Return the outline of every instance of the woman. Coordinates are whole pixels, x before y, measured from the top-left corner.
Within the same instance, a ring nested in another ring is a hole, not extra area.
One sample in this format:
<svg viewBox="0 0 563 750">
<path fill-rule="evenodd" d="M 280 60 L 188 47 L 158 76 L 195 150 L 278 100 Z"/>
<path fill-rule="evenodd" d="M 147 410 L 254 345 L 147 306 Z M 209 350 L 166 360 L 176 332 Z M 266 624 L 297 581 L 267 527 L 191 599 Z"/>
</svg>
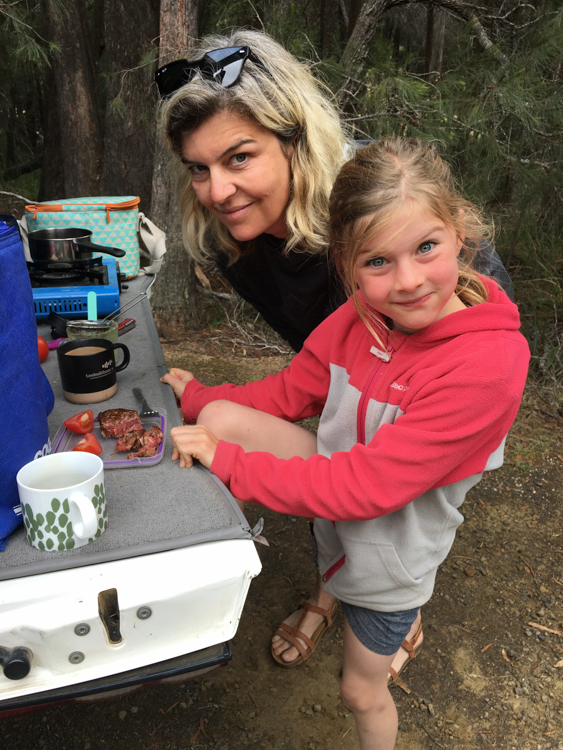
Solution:
<svg viewBox="0 0 563 750">
<path fill-rule="evenodd" d="M 220 83 L 222 71 L 211 81 L 209 77 L 225 60 L 208 60 L 209 68 L 177 69 L 177 84 L 194 74 L 192 82 L 173 92 L 163 104 L 161 125 L 167 144 L 185 166 L 180 182 L 185 247 L 196 261 L 213 260 L 237 292 L 261 313 L 268 323 L 298 351 L 307 335 L 345 299 L 339 282 L 332 282 L 325 253 L 328 197 L 336 174 L 346 156 L 346 142 L 336 109 L 306 67 L 265 34 L 253 31 L 237 31 L 229 37 L 206 38 L 201 49 L 193 53 L 197 59 L 218 48 L 243 48 L 238 78 L 227 88 Z M 171 65 L 157 79 L 161 93 L 168 94 Z"/>
<path fill-rule="evenodd" d="M 310 332 L 346 299 L 341 283 L 330 267 L 326 252 L 329 195 L 338 170 L 355 148 L 343 133 L 337 110 L 307 67 L 262 32 L 237 30 L 230 37 L 208 37 L 193 55 L 193 61 L 179 60 L 158 70 L 155 77 L 163 100 L 161 131 L 179 166 L 183 165 L 180 180 L 184 241 L 189 254 L 198 262 L 213 260 L 236 291 L 262 314 L 265 319 L 297 352 Z M 335 599 L 319 583 L 303 607 L 288 618 L 273 639 L 273 655 L 289 666 L 303 662 L 300 652 L 282 634 L 307 642 L 309 654 L 332 619 Z M 397 675 L 423 644 L 420 628 L 408 635 L 392 666 Z M 496 253 L 488 246 L 482 254 L 479 269 L 498 278 L 505 287 L 512 285 Z M 182 394 L 182 372 L 171 372 L 162 379 Z"/>
</svg>

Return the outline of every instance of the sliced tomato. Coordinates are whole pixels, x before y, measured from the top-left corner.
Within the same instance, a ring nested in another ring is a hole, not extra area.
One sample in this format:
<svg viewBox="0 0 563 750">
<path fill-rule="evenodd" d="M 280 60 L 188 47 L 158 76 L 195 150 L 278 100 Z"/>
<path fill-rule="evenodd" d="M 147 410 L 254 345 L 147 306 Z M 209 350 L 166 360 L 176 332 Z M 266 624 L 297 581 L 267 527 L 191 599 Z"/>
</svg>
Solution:
<svg viewBox="0 0 563 750">
<path fill-rule="evenodd" d="M 90 432 L 94 425 L 94 417 L 92 409 L 72 416 L 63 422 L 66 428 L 75 433 L 82 434 Z"/>
<path fill-rule="evenodd" d="M 73 451 L 81 451 L 88 452 L 92 453 L 96 455 L 100 455 L 103 451 L 103 449 L 99 442 L 93 434 L 91 432 L 84 434 L 84 436 L 77 444 L 73 449 Z"/>
<path fill-rule="evenodd" d="M 46 360 L 49 353 L 48 343 L 41 337 L 37 335 L 38 351 L 40 363 L 42 363 Z"/>
</svg>

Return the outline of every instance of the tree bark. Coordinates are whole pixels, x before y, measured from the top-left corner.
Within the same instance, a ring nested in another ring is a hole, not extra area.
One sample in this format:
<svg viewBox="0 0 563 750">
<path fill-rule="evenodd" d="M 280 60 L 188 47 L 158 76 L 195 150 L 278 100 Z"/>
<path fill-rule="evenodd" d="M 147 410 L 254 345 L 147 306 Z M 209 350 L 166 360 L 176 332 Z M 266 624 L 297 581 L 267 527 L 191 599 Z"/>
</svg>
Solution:
<svg viewBox="0 0 563 750">
<path fill-rule="evenodd" d="M 54 200 L 65 197 L 65 191 L 64 168 L 61 156 L 61 145 L 62 141 L 59 120 L 59 110 L 57 96 L 57 89 L 53 67 L 47 69 L 45 80 L 39 93 L 42 127 L 44 138 L 43 157 L 38 197 L 38 201 Z"/>
<path fill-rule="evenodd" d="M 153 66 L 142 64 L 144 59 L 150 52 L 153 40 L 158 36 L 159 23 L 158 14 L 151 0 L 104 0 L 105 55 L 107 62 L 108 84 L 105 120 L 104 161 L 102 175 L 101 190 L 104 195 L 137 195 L 141 198 L 140 209 L 151 216 L 151 201 L 154 143 L 152 135 L 156 102 L 156 91 L 152 80 Z"/>
<path fill-rule="evenodd" d="M 155 282 L 151 298 L 151 306 L 160 333 L 164 336 L 173 336 L 178 328 L 192 328 L 198 325 L 199 317 L 196 300 L 195 266 L 184 249 L 181 231 L 181 220 L 177 190 L 168 163 L 169 157 L 163 143 L 157 143 L 152 184 L 152 198 L 151 217 L 155 224 L 166 232 L 166 253 L 161 270 Z M 197 0 L 161 0 L 159 66 L 185 55 L 192 39 L 197 36 Z"/>
<path fill-rule="evenodd" d="M 349 111 L 353 100 L 361 86 L 362 73 L 366 65 L 371 45 L 378 25 L 384 12 L 390 8 L 419 3 L 431 4 L 442 13 L 446 10 L 467 23 L 471 23 L 472 30 L 482 47 L 487 51 L 491 52 L 500 65 L 500 75 L 509 61 L 502 51 L 496 47 L 482 24 L 474 14 L 474 8 L 458 0 L 365 0 L 352 31 L 341 61 L 342 66 L 345 72 L 345 78 L 338 94 L 338 98 L 341 108 L 345 111 Z"/>
<path fill-rule="evenodd" d="M 337 53 L 339 40 L 338 33 L 338 5 L 336 0 L 320 0 L 319 7 L 319 53 L 321 58 L 327 57 L 333 54 Z"/>
<path fill-rule="evenodd" d="M 63 166 L 64 193 L 57 198 L 95 195 L 99 194 L 102 158 L 102 126 L 95 82 L 95 67 L 89 41 L 89 31 L 84 0 L 75 0 L 64 5 L 64 9 L 57 8 L 48 0 L 42 0 L 48 31 L 48 39 L 58 44 L 59 52 L 54 54 L 52 63 L 57 99 L 57 108 L 61 147 L 58 154 Z M 45 100 L 44 107 L 51 106 Z M 51 168 L 47 162 L 46 169 Z"/>
<path fill-rule="evenodd" d="M 446 14 L 442 9 L 431 4 L 427 9 L 426 61 L 427 71 L 430 73 L 435 72 L 439 74 L 443 73 L 443 59 L 445 39 L 445 32 Z"/>
<path fill-rule="evenodd" d="M 344 111 L 348 109 L 360 86 L 359 80 L 365 66 L 376 29 L 388 4 L 389 0 L 365 0 L 360 11 L 343 54 L 341 63 L 346 75 L 338 96 L 340 105 Z"/>
</svg>

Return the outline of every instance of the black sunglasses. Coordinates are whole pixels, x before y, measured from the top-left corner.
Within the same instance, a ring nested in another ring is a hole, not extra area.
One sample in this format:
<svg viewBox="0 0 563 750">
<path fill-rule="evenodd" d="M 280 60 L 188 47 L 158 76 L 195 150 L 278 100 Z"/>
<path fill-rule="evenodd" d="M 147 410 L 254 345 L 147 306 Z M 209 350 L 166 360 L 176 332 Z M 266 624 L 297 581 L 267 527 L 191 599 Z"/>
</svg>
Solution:
<svg viewBox="0 0 563 750">
<path fill-rule="evenodd" d="M 214 81 L 227 88 L 237 83 L 247 58 L 262 68 L 264 67 L 248 46 L 239 46 L 212 50 L 199 60 L 189 62 L 184 59 L 175 61 L 158 69 L 155 74 L 155 81 L 162 99 L 167 99 L 177 90 L 191 81 L 198 71 L 203 78 Z"/>
</svg>

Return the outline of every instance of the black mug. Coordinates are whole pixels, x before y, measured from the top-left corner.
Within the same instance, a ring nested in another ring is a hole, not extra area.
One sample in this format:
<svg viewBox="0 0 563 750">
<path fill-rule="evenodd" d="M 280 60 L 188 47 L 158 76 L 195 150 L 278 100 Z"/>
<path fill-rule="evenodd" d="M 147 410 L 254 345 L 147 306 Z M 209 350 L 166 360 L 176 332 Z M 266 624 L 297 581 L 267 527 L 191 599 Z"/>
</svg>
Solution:
<svg viewBox="0 0 563 750">
<path fill-rule="evenodd" d="M 130 361 L 130 354 L 127 346 L 120 343 L 113 343 L 106 339 L 93 339 L 70 340 L 60 344 L 57 350 L 57 356 L 64 396 L 70 402 L 80 404 L 96 403 L 110 398 L 117 392 L 117 382 L 116 373 L 126 368 Z M 117 366 L 115 362 L 114 351 L 120 348 L 123 352 L 123 361 Z"/>
</svg>

